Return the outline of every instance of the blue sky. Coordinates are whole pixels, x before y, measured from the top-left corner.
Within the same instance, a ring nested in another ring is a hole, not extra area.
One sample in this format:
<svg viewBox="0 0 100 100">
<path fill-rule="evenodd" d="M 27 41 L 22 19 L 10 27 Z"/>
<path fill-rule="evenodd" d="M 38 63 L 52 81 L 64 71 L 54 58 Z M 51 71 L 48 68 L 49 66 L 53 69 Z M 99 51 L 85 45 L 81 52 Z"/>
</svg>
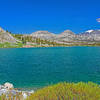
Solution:
<svg viewBox="0 0 100 100">
<path fill-rule="evenodd" d="M 100 0 L 0 0 L 0 26 L 7 30 L 8 30 L 14 33 L 30 33 L 39 30 L 46 30 L 51 32 L 58 33 L 62 32 L 67 29 L 69 29 L 76 33 L 78 33 L 91 29 L 100 29 L 100 23 L 99 23 L 95 20 L 98 18 L 100 18 Z"/>
</svg>

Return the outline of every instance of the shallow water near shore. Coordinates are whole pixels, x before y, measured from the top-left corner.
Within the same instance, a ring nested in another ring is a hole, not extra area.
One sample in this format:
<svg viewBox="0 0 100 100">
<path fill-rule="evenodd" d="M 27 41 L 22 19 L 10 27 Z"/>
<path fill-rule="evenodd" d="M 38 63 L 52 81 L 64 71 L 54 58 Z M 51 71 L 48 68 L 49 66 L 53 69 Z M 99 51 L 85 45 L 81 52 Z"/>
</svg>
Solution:
<svg viewBox="0 0 100 100">
<path fill-rule="evenodd" d="M 49 48 L 17 48 L 11 49 L 13 48 L 5 49 L 0 49 L 0 84 L 2 84 L 6 82 L 11 82 L 17 88 L 22 88 L 26 89 L 39 88 L 49 85 L 64 81 L 71 82 L 77 82 L 82 81 L 86 82 L 91 81 L 100 84 L 100 47 L 51 47 Z"/>
</svg>

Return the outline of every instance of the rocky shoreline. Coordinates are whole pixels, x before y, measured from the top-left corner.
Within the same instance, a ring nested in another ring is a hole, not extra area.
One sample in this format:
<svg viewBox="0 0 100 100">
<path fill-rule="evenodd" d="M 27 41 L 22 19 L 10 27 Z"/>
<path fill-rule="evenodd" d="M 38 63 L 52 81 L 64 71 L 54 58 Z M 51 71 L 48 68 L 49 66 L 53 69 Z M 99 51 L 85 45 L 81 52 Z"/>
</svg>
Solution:
<svg viewBox="0 0 100 100">
<path fill-rule="evenodd" d="M 5 98 L 14 98 L 10 100 L 17 100 L 17 98 L 21 98 L 21 100 L 24 100 L 29 96 L 34 93 L 34 90 L 27 91 L 23 91 L 16 88 L 14 88 L 13 84 L 12 84 L 8 82 L 4 83 L 6 84 L 0 85 L 0 96 L 5 96 Z"/>
</svg>

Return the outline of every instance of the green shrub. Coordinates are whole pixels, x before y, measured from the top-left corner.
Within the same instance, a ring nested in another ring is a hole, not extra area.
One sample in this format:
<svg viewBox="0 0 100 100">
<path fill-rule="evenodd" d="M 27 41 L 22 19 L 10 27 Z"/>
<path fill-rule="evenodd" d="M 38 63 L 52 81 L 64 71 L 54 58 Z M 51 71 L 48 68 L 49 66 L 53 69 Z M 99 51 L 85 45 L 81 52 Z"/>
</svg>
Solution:
<svg viewBox="0 0 100 100">
<path fill-rule="evenodd" d="M 0 43 L 0 48 L 19 48 L 23 47 L 23 44 L 21 42 L 17 43 L 12 43 L 14 44 L 6 42 L 4 43 Z"/>
<path fill-rule="evenodd" d="M 77 83 L 69 83 L 63 82 L 65 83 L 60 83 L 55 85 L 46 87 L 42 89 L 38 90 L 27 99 L 28 100 L 100 100 L 100 89 L 99 85 L 96 84 L 91 82 L 85 83 L 81 82 Z"/>
</svg>

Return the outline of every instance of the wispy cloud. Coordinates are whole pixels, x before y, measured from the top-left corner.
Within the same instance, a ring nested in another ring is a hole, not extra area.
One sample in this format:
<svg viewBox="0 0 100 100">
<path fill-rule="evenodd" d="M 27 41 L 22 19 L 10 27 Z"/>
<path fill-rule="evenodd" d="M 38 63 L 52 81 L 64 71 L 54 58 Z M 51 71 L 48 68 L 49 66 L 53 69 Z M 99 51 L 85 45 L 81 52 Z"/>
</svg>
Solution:
<svg viewBox="0 0 100 100">
<path fill-rule="evenodd" d="M 96 19 L 97 21 L 98 22 L 100 23 L 100 18 Z"/>
</svg>

